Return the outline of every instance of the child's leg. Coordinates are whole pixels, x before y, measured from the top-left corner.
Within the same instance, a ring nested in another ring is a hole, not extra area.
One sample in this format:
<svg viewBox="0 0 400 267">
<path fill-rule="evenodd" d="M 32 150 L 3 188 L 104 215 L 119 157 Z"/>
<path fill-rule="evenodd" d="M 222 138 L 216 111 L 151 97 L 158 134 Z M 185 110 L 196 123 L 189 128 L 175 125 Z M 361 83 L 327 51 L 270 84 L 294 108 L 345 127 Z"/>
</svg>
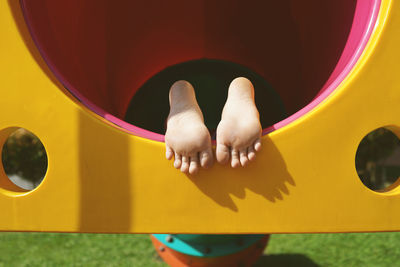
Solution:
<svg viewBox="0 0 400 267">
<path fill-rule="evenodd" d="M 245 166 L 251 160 L 255 158 L 255 151 L 261 150 L 261 142 L 260 140 L 262 129 L 259 119 L 259 114 L 254 101 L 254 89 L 252 84 L 247 78 L 239 77 L 232 81 L 229 88 L 228 97 L 223 110 L 221 120 L 217 129 L 217 141 L 216 156 L 219 163 L 227 163 L 231 159 L 231 167 Z"/>
<path fill-rule="evenodd" d="M 175 157 L 174 164 L 175 168 L 180 168 L 181 172 L 193 174 L 197 172 L 200 166 L 206 168 L 212 165 L 213 159 L 211 147 L 211 139 L 207 128 L 204 124 L 203 115 L 197 103 L 194 90 L 191 84 L 186 81 L 177 81 L 172 86 L 169 93 L 170 111 L 167 121 L 167 130 L 165 135 L 166 151 L 166 158 L 169 160 Z"/>
</svg>

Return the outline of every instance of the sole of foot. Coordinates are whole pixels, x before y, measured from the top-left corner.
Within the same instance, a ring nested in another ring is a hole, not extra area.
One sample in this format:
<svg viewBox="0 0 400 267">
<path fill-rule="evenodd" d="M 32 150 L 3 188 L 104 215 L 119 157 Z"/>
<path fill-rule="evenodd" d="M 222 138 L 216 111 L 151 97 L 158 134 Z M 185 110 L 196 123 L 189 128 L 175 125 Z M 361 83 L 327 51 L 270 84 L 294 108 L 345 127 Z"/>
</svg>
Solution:
<svg viewBox="0 0 400 267">
<path fill-rule="evenodd" d="M 203 115 L 197 103 L 194 90 L 190 83 L 182 80 L 174 83 L 171 88 L 169 93 L 170 111 L 167 121 L 167 128 L 165 136 L 166 152 L 166 159 L 171 160 L 174 156 L 174 167 L 181 170 L 184 173 L 195 174 L 199 171 L 200 167 L 205 168 L 209 168 L 213 163 L 213 156 L 211 146 L 211 138 L 208 130 L 204 123 Z"/>
<path fill-rule="evenodd" d="M 259 114 L 254 101 L 254 88 L 251 82 L 247 78 L 240 77 L 233 80 L 229 86 L 228 97 L 222 112 L 221 120 L 217 128 L 217 139 L 216 156 L 218 163 L 225 164 L 230 161 L 233 168 L 241 166 L 246 166 L 256 158 L 256 152 L 261 150 L 261 138 L 262 128 L 259 119 Z"/>
</svg>

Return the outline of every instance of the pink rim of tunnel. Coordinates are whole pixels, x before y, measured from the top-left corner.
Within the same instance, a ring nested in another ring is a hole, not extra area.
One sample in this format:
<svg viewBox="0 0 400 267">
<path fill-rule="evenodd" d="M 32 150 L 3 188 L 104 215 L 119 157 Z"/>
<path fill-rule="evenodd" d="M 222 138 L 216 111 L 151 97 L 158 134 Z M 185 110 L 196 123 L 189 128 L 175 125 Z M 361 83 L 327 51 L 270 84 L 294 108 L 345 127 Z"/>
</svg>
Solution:
<svg viewBox="0 0 400 267">
<path fill-rule="evenodd" d="M 321 103 L 336 90 L 336 89 L 349 74 L 360 57 L 368 42 L 375 26 L 380 8 L 381 0 L 366 0 L 362 1 L 357 1 L 353 22 L 346 45 L 338 62 L 334 70 L 329 78 L 316 97 L 306 106 L 287 118 L 263 130 L 263 135 L 283 127 L 295 121 L 311 111 Z M 19 0 L 24 15 L 27 26 L 31 34 L 33 40 L 42 57 L 49 67 L 52 72 L 56 77 L 70 93 L 89 109 L 98 115 L 129 132 L 137 136 L 156 141 L 164 142 L 164 135 L 152 132 L 128 123 L 116 117 L 97 106 L 93 104 L 90 100 L 85 97 L 66 80 L 61 73 L 58 72 L 39 45 L 34 31 L 29 24 L 29 16 L 24 7 L 23 0 Z"/>
<path fill-rule="evenodd" d="M 263 130 L 263 135 L 283 127 L 305 115 L 316 107 L 335 91 L 335 90 L 349 74 L 360 57 L 366 46 L 375 27 L 380 8 L 381 0 L 371 0 L 367 1 L 358 1 L 357 4 L 353 21 L 352 27 L 350 31 L 348 39 L 342 54 L 334 70 L 328 80 L 314 99 L 306 106 L 287 118 Z"/>
</svg>

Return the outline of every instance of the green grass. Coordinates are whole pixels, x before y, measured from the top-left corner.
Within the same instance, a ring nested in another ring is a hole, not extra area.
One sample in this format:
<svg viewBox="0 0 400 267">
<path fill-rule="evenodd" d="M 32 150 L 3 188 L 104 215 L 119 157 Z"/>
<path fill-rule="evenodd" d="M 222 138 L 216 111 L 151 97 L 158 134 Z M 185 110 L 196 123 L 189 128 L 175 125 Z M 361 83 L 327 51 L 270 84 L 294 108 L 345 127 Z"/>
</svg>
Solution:
<svg viewBox="0 0 400 267">
<path fill-rule="evenodd" d="M 30 233 L 0 233 L 0 266 L 127 266 L 164 267 L 168 266 L 157 257 L 149 239 L 148 235 L 60 234 Z M 372 234 L 307 234 L 285 235 L 273 235 L 267 250 L 267 254 L 260 259 L 256 266 L 382 266 L 398 266 L 400 262 L 400 233 L 376 233 Z"/>
<path fill-rule="evenodd" d="M 150 242 L 148 235 L 120 235 L 112 234 L 108 235 L 102 234 L 57 234 L 35 233 L 0 233 L 0 266 L 88 266 L 158 266 L 156 267 L 167 266 L 158 260 Z"/>
<path fill-rule="evenodd" d="M 267 248 L 267 255 L 271 255 L 260 260 L 264 263 L 275 263 L 267 266 L 360 266 L 400 266 L 400 233 L 361 233 L 359 234 L 312 234 L 280 235 L 273 235 L 270 245 Z M 265 264 L 260 264 L 257 266 L 265 266 Z"/>
</svg>

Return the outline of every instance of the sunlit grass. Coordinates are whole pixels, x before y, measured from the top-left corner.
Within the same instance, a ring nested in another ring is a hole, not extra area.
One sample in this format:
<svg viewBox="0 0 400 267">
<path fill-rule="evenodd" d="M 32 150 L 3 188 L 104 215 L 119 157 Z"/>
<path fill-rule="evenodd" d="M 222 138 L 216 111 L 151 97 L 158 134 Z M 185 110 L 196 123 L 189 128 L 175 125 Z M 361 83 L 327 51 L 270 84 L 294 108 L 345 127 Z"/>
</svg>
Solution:
<svg viewBox="0 0 400 267">
<path fill-rule="evenodd" d="M 152 246 L 148 235 L 62 234 L 30 233 L 0 233 L 0 266 L 123 266 L 166 267 L 167 265 L 158 258 Z M 317 234 L 273 235 L 266 251 L 267 255 L 260 259 L 257 266 L 395 266 L 400 263 L 400 233 L 374 233 L 370 234 Z"/>
</svg>

